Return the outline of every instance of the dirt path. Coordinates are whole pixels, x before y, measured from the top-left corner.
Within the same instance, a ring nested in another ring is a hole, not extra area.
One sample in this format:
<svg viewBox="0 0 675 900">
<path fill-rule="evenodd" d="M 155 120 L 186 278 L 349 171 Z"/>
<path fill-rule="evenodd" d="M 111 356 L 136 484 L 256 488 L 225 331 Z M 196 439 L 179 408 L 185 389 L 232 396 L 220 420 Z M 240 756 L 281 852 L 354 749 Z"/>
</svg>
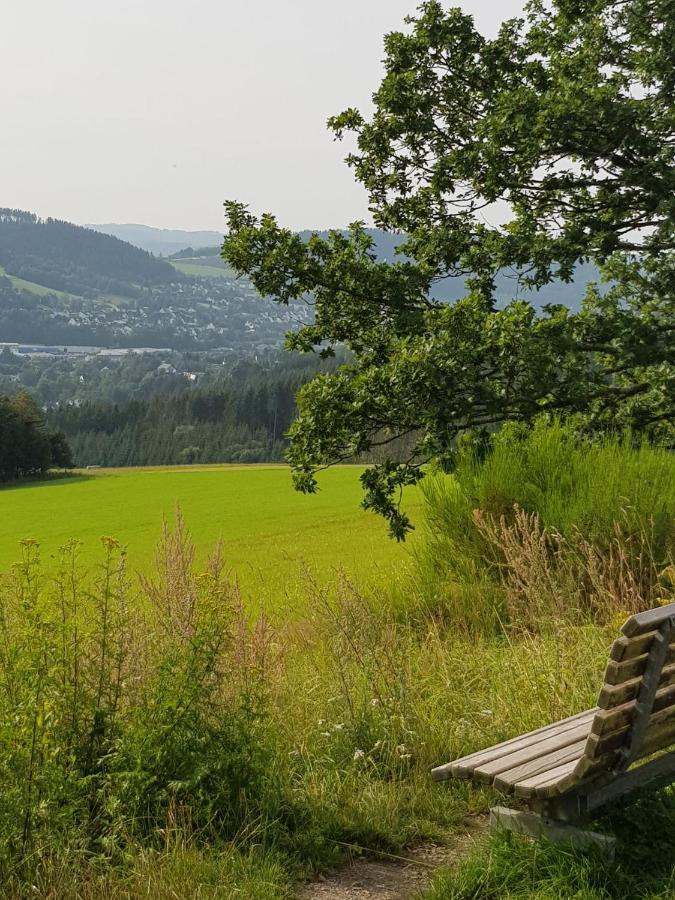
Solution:
<svg viewBox="0 0 675 900">
<path fill-rule="evenodd" d="M 429 883 L 434 870 L 451 865 L 469 855 L 487 828 L 487 817 L 473 818 L 467 822 L 467 832 L 449 836 L 447 844 L 425 844 L 405 854 L 405 860 L 387 857 L 356 859 L 334 873 L 314 882 L 303 885 L 296 892 L 297 900 L 410 900 Z"/>
</svg>

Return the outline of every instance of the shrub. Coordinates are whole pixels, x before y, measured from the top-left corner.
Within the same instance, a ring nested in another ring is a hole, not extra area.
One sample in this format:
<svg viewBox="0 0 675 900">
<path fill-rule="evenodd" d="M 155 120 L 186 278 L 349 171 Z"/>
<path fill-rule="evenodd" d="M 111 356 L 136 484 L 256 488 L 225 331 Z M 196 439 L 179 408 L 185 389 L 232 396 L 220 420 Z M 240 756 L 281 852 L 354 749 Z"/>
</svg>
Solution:
<svg viewBox="0 0 675 900">
<path fill-rule="evenodd" d="M 608 437 L 593 442 L 578 437 L 568 426 L 540 421 L 532 429 L 509 425 L 493 436 L 487 456 L 482 459 L 469 443 L 460 448 L 454 475 L 433 474 L 422 483 L 426 506 L 426 540 L 418 554 L 415 578 L 410 588 L 423 615 L 433 614 L 471 631 L 498 633 L 505 624 L 528 628 L 547 619 L 609 621 L 618 614 L 651 606 L 663 597 L 663 572 L 671 565 L 675 544 L 675 459 L 669 451 L 644 444 L 634 447 L 629 437 Z"/>
</svg>

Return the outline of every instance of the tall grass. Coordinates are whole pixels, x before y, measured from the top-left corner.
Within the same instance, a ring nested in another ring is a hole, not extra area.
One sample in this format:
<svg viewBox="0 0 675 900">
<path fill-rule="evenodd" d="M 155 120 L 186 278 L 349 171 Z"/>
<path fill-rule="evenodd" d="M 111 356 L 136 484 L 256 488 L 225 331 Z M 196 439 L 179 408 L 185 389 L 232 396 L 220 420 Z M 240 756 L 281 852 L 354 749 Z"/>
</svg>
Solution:
<svg viewBox="0 0 675 900">
<path fill-rule="evenodd" d="M 430 888 L 423 894 L 424 900 L 562 900 L 668 900 L 675 895 L 675 854 L 671 836 L 675 825 L 675 799 L 672 792 L 657 794 L 644 793 L 624 808 L 616 807 L 598 827 L 611 831 L 617 838 L 616 859 L 612 861 L 602 852 L 574 851 L 571 847 L 530 841 L 508 834 L 495 834 L 487 844 L 465 861 L 435 877 Z"/>
<path fill-rule="evenodd" d="M 431 765 L 590 704 L 604 660 L 607 636 L 601 629 L 571 629 L 562 645 L 537 636 L 496 642 L 488 635 L 470 644 L 430 620 L 426 629 L 401 621 L 385 598 L 365 598 L 345 579 L 331 592 L 307 582 L 314 613 L 305 623 L 275 626 L 247 618 L 235 583 L 223 575 L 222 555 L 217 548 L 207 571 L 195 571 L 192 545 L 179 517 L 174 530 L 164 528 L 157 557 L 157 575 L 130 587 L 122 549 L 105 538 L 101 569 L 89 578 L 77 566 L 77 544 L 64 548 L 56 580 L 42 576 L 36 544 L 25 545 L 23 561 L 0 587 L 0 714 L 3 730 L 0 745 L 0 883 L 11 897 L 30 882 L 63 897 L 137 891 L 139 874 L 155 860 L 157 877 L 147 892 L 158 896 L 163 879 L 180 877 L 181 859 L 192 858 L 196 871 L 231 869 L 262 884 L 268 871 L 278 872 L 269 896 L 282 896 L 291 877 L 338 860 L 347 847 L 394 850 L 410 842 L 460 827 L 467 813 L 484 809 L 487 799 L 462 785 L 440 792 L 428 777 Z"/>
<path fill-rule="evenodd" d="M 221 557 L 216 549 L 205 572 L 194 572 L 194 551 L 178 517 L 174 533 L 165 527 L 158 550 L 156 579 L 142 581 L 142 596 L 128 585 L 124 553 L 112 538 L 103 539 L 103 562 L 93 578 L 85 579 L 78 568 L 76 543 L 63 549 L 56 579 L 47 581 L 41 574 L 37 544 L 25 542 L 22 561 L 0 587 L 0 718 L 3 732 L 0 747 L 0 777 L 3 787 L 0 809 L 0 874 L 4 884 L 38 867 L 59 849 L 79 859 L 120 859 L 138 841 L 148 847 L 165 846 L 168 834 L 177 833 L 233 839 L 249 822 L 282 816 L 284 802 L 273 764 L 273 746 L 267 735 L 263 663 L 251 650 L 257 639 L 245 620 L 235 584 L 224 578 Z"/>
</svg>

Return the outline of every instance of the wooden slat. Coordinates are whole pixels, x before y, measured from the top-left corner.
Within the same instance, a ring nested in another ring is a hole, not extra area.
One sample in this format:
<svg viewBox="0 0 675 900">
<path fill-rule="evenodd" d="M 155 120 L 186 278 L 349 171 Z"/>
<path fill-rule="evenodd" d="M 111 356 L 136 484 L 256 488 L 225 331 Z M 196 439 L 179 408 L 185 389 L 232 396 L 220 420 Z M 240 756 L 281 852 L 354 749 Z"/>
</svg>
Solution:
<svg viewBox="0 0 675 900">
<path fill-rule="evenodd" d="M 513 738 L 501 743 L 434 768 L 431 776 L 436 780 L 443 780 L 450 777 L 471 777 L 474 768 L 478 765 L 500 757 L 540 740 L 544 740 L 556 733 L 563 733 L 566 729 L 575 727 L 585 721 L 590 729 L 590 723 L 593 717 L 598 710 L 594 708 L 568 718 L 533 731 Z"/>
<path fill-rule="evenodd" d="M 617 758 L 617 751 L 624 743 L 630 729 L 627 728 L 620 732 L 601 738 L 594 735 L 589 736 L 587 747 L 579 765 L 579 774 L 585 777 L 603 770 L 611 770 L 616 762 Z M 643 744 L 637 757 L 639 759 L 665 749 L 675 744 L 675 722 L 671 715 L 664 721 L 658 721 L 651 725 L 644 739 Z M 589 744 L 595 749 L 595 756 L 589 748 Z"/>
<path fill-rule="evenodd" d="M 601 736 L 619 730 L 632 723 L 635 717 L 637 701 L 633 700 L 609 710 L 602 710 L 594 716 L 591 733 Z M 671 685 L 657 691 L 652 708 L 652 714 L 659 712 L 675 704 L 675 686 Z"/>
<path fill-rule="evenodd" d="M 495 776 L 509 769 L 538 758 L 545 757 L 558 750 L 580 741 L 586 742 L 589 732 L 589 722 L 583 721 L 581 725 L 568 729 L 561 733 L 557 733 L 545 740 L 531 743 L 526 747 L 477 766 L 473 770 L 473 777 L 485 783 L 492 783 Z"/>
<path fill-rule="evenodd" d="M 641 682 L 641 678 L 637 677 L 624 682 L 618 685 L 604 685 L 601 691 L 598 703 L 599 709 L 611 709 L 636 698 Z M 675 665 L 663 668 L 660 678 L 659 683 L 660 688 L 675 684 Z"/>
<path fill-rule="evenodd" d="M 599 736 L 594 734 L 590 734 L 587 741 L 587 749 L 584 755 L 590 759 L 602 758 L 607 753 L 618 749 L 623 745 L 625 737 L 629 731 L 629 727 L 627 726 L 608 735 Z"/>
<path fill-rule="evenodd" d="M 655 608 L 631 616 L 624 624 L 621 629 L 622 634 L 628 637 L 634 637 L 659 628 L 668 617 L 675 616 L 675 602 L 664 606 Z"/>
<path fill-rule="evenodd" d="M 655 631 L 649 631 L 642 635 L 632 638 L 621 636 L 614 641 L 610 650 L 609 659 L 618 662 L 634 658 L 648 652 L 652 640 L 656 633 Z"/>
<path fill-rule="evenodd" d="M 536 792 L 537 797 L 543 799 L 556 797 L 576 788 L 582 780 L 579 771 L 579 762 L 577 762 L 571 770 L 562 774 L 554 781 L 539 787 Z"/>
<path fill-rule="evenodd" d="M 552 787 L 564 779 L 573 775 L 576 767 L 576 761 L 570 761 L 546 772 L 538 774 L 522 780 L 514 785 L 514 792 L 516 796 L 524 798 L 531 798 L 535 796 L 547 796 L 551 795 L 555 792 Z"/>
<path fill-rule="evenodd" d="M 605 683 L 611 685 L 617 685 L 634 678 L 643 675 L 649 654 L 643 654 L 639 656 L 622 662 L 610 661 L 605 672 Z M 671 644 L 668 649 L 664 665 L 672 663 L 675 659 L 675 644 Z"/>
<path fill-rule="evenodd" d="M 508 793 L 513 790 L 515 784 L 534 776 L 558 767 L 563 764 L 580 759 L 586 746 L 586 740 L 581 740 L 560 749 L 543 757 L 536 758 L 513 768 L 502 772 L 495 777 L 493 783 L 494 788 L 503 792 Z"/>
<path fill-rule="evenodd" d="M 675 724 L 671 718 L 663 723 L 659 723 L 652 725 L 645 736 L 642 748 L 638 758 L 642 758 L 657 752 L 668 748 L 675 744 Z"/>
<path fill-rule="evenodd" d="M 610 751 L 601 756 L 593 758 L 585 754 L 579 761 L 575 772 L 576 784 L 592 781 L 603 773 L 610 774 L 617 763 L 617 750 L 624 742 L 628 729 L 626 729 L 623 737 L 617 734 L 606 740 L 605 746 Z M 672 720 L 663 724 L 652 727 L 646 736 L 637 759 L 641 759 L 675 744 L 675 736 Z M 589 736 L 589 743 L 600 740 L 595 736 Z M 630 772 L 639 771 L 640 766 L 635 769 L 631 769 Z"/>
<path fill-rule="evenodd" d="M 609 655 L 609 659 L 618 662 L 634 658 L 648 652 L 652 641 L 656 634 L 656 630 L 651 630 L 640 635 L 633 637 L 622 636 L 616 639 L 612 645 Z M 675 644 L 675 632 L 670 637 L 670 644 Z"/>
<path fill-rule="evenodd" d="M 618 749 L 626 739 L 630 728 L 628 726 L 601 736 L 591 734 L 588 739 L 587 755 L 591 757 L 601 757 L 611 750 Z M 655 713 L 650 717 L 648 730 L 645 736 L 645 746 L 651 741 L 648 746 L 652 746 L 654 737 L 658 734 L 667 739 L 671 733 L 675 742 L 675 707 L 670 706 L 665 709 Z M 657 745 L 655 749 L 659 749 L 670 744 L 669 743 Z M 640 756 L 645 755 L 646 750 L 640 750 Z"/>
</svg>

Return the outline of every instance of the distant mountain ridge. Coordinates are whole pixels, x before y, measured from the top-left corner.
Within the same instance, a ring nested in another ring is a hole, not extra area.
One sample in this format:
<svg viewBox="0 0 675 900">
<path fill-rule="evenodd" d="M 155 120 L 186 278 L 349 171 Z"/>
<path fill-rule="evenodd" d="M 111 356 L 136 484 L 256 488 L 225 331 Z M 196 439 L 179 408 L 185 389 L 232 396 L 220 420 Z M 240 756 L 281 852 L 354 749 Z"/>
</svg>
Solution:
<svg viewBox="0 0 675 900">
<path fill-rule="evenodd" d="M 110 223 L 108 224 L 89 224 L 85 226 L 98 232 L 110 235 L 156 255 L 169 256 L 191 247 L 219 247 L 223 239 L 223 235 L 215 231 L 202 230 L 194 231 L 178 229 L 167 229 L 154 227 L 141 224 L 126 224 Z"/>
<path fill-rule="evenodd" d="M 217 232 L 162 229 L 141 225 L 110 224 L 88 226 L 116 236 L 146 250 L 179 259 L 188 257 L 194 261 L 189 271 L 197 275 L 195 260 L 199 258 L 211 267 L 223 267 L 220 258 L 221 235 Z M 579 264 L 572 282 L 553 281 L 538 291 L 524 290 L 519 284 L 514 274 L 504 272 L 497 275 L 496 294 L 497 306 L 501 308 L 517 297 L 531 301 L 535 307 L 540 308 L 547 304 L 563 304 L 574 310 L 579 309 L 588 283 L 599 279 L 598 271 L 592 264 Z M 366 230 L 373 240 L 375 253 L 380 260 L 393 262 L 401 258 L 396 249 L 405 241 L 405 236 L 372 228 Z M 454 301 L 465 295 L 465 278 L 451 278 L 434 286 L 432 296 L 439 300 Z M 297 232 L 303 240 L 307 240 L 314 232 L 325 238 L 328 234 L 327 230 L 314 231 L 307 229 Z"/>
</svg>

